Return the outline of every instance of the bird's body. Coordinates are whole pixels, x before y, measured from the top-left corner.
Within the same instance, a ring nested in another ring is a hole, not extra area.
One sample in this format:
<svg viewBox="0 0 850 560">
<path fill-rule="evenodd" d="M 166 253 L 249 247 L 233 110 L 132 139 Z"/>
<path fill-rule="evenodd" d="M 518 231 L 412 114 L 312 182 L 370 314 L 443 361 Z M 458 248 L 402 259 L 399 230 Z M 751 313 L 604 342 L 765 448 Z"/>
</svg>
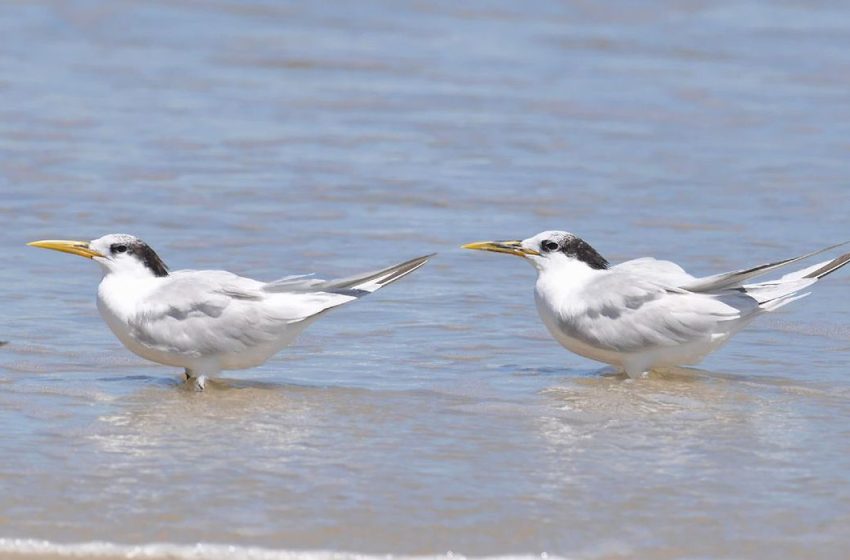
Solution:
<svg viewBox="0 0 850 560">
<path fill-rule="evenodd" d="M 530 260 L 538 271 L 535 299 L 540 316 L 553 338 L 576 354 L 620 368 L 633 377 L 650 370 L 697 363 L 760 315 L 772 311 L 806 295 L 803 291 L 823 277 L 850 262 L 850 254 L 789 273 L 774 281 L 753 283 L 747 281 L 821 252 L 743 270 L 701 278 L 694 277 L 672 262 L 645 257 L 612 266 L 584 241 L 568 232 L 545 232 L 524 241 L 475 243 L 465 247 L 520 255 Z"/>
<path fill-rule="evenodd" d="M 352 301 L 400 278 L 425 264 L 429 257 L 422 257 L 379 271 L 342 280 L 324 281 L 307 277 L 290 277 L 267 283 L 219 270 L 185 270 L 169 272 L 157 255 L 144 243 L 130 236 L 113 234 L 80 246 L 68 245 L 75 242 L 54 241 L 36 242 L 36 246 L 52 248 L 89 256 L 100 263 L 105 273 L 97 290 L 97 306 L 104 320 L 119 340 L 131 351 L 144 358 L 162 364 L 186 369 L 186 377 L 202 389 L 206 378 L 223 370 L 242 369 L 258 366 L 292 342 L 299 334 L 325 311 Z"/>
<path fill-rule="evenodd" d="M 223 271 L 201 270 L 176 271 L 166 277 L 128 278 L 116 273 L 106 276 L 98 287 L 97 304 L 102 317 L 117 337 L 134 353 L 155 362 L 185 368 L 193 372 L 215 372 L 220 370 L 243 369 L 258 366 L 291 342 L 324 309 L 356 298 L 332 294 L 275 293 L 265 291 L 263 283 Z"/>
</svg>

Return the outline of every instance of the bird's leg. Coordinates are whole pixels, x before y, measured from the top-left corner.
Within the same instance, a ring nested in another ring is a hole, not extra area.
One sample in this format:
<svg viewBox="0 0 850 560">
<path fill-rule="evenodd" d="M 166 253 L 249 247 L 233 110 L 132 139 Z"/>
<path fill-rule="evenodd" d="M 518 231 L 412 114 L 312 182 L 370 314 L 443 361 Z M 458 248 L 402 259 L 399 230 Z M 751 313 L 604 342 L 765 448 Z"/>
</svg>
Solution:
<svg viewBox="0 0 850 560">
<path fill-rule="evenodd" d="M 196 391 L 200 392 L 204 390 L 207 376 L 198 372 L 193 371 L 186 367 L 184 374 L 185 374 L 185 383 L 190 386 Z"/>
<path fill-rule="evenodd" d="M 208 378 L 217 375 L 220 371 L 216 364 L 201 364 L 201 367 L 191 368 L 185 368 L 185 383 L 195 390 L 199 392 L 204 390 Z"/>
<path fill-rule="evenodd" d="M 643 363 L 637 362 L 639 363 L 628 363 L 623 365 L 623 369 L 627 375 L 631 379 L 641 379 L 649 377 L 649 372 L 651 368 Z"/>
</svg>

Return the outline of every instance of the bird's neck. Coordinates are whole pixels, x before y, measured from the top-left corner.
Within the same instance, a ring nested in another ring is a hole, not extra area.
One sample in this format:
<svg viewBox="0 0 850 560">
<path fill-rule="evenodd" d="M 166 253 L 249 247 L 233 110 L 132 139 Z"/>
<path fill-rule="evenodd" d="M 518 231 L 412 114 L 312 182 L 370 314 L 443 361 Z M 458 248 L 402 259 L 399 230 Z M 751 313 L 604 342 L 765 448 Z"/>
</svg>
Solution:
<svg viewBox="0 0 850 560">
<path fill-rule="evenodd" d="M 125 259 L 117 263 L 107 259 L 96 259 L 101 268 L 104 278 L 111 277 L 121 278 L 125 282 L 137 279 L 149 279 L 158 277 L 155 270 L 148 266 L 145 262 L 135 259 Z M 168 276 L 166 272 L 160 276 Z"/>
<path fill-rule="evenodd" d="M 537 299 L 554 307 L 560 307 L 573 296 L 580 291 L 589 283 L 593 281 L 601 275 L 606 274 L 607 270 L 594 269 L 582 262 L 572 259 L 559 262 L 538 270 L 538 277 L 535 289 Z"/>
<path fill-rule="evenodd" d="M 151 291 L 155 289 L 161 280 L 152 274 L 142 274 L 117 271 L 106 271 L 98 288 L 98 307 L 106 318 L 107 313 L 116 318 L 127 319 L 134 313 L 138 302 L 149 295 Z"/>
</svg>

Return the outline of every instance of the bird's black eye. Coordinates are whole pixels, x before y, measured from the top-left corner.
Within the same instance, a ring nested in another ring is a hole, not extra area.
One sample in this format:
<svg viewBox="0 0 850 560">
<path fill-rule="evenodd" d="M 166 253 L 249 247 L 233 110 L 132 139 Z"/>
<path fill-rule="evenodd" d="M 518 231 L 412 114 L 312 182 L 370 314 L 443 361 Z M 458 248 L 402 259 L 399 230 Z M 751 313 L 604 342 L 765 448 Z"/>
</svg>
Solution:
<svg viewBox="0 0 850 560">
<path fill-rule="evenodd" d="M 548 252 L 555 251 L 559 249 L 558 243 L 550 240 L 546 240 L 541 243 L 541 247 L 543 251 Z"/>
<path fill-rule="evenodd" d="M 114 253 L 124 253 L 128 250 L 128 246 L 123 244 L 115 244 L 110 247 L 111 252 Z"/>
</svg>

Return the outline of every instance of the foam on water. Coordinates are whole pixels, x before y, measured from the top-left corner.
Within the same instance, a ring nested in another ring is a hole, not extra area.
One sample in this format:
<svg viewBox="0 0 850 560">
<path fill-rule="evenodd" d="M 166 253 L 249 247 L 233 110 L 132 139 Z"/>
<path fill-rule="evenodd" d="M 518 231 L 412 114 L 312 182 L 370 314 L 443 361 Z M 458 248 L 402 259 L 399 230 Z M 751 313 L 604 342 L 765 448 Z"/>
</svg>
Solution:
<svg viewBox="0 0 850 560">
<path fill-rule="evenodd" d="M 43 560 L 73 558 L 88 558 L 100 560 L 138 559 L 147 560 L 418 560 L 463 560 L 470 557 L 450 552 L 444 554 L 415 556 L 409 555 L 390 555 L 364 554 L 352 552 L 284 550 L 221 544 L 200 543 L 192 545 L 185 545 L 161 543 L 133 545 L 104 542 L 95 542 L 64 544 L 41 540 L 0 538 L 0 554 L 5 559 L 24 558 Z M 559 560 L 563 557 L 543 553 L 539 555 L 506 555 L 483 557 L 474 557 L 491 560 Z"/>
</svg>

